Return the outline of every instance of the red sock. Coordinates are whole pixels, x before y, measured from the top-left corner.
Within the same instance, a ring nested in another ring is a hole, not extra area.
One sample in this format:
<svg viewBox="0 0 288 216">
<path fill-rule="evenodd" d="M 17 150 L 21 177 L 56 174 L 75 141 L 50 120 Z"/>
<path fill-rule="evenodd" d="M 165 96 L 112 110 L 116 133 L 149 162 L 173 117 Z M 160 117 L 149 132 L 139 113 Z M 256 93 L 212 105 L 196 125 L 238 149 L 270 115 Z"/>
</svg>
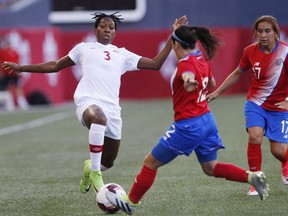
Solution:
<svg viewBox="0 0 288 216">
<path fill-rule="evenodd" d="M 247 152 L 248 163 L 250 171 L 256 172 L 254 171 L 259 171 L 261 170 L 262 158 L 261 144 L 254 144 L 248 143 Z"/>
<path fill-rule="evenodd" d="M 217 163 L 214 170 L 214 176 L 220 178 L 224 178 L 227 180 L 241 182 L 248 182 L 248 173 L 243 169 L 233 164 L 223 163 Z"/>
<path fill-rule="evenodd" d="M 137 204 L 148 190 L 149 190 L 153 183 L 156 177 L 157 171 L 158 170 L 153 170 L 145 166 L 143 166 L 141 171 L 140 172 L 137 176 L 131 190 L 129 194 L 129 198 L 133 203 Z"/>
</svg>

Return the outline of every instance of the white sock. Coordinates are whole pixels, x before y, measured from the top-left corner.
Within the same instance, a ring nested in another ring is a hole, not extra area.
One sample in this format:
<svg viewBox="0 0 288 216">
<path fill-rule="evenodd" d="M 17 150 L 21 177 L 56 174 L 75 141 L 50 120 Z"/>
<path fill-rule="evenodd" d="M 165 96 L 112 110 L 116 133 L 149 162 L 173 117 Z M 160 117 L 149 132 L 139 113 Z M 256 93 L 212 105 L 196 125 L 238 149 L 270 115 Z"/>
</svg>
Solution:
<svg viewBox="0 0 288 216">
<path fill-rule="evenodd" d="M 96 171 L 100 171 L 101 165 L 102 150 L 104 141 L 104 137 L 106 126 L 101 125 L 97 124 L 91 124 L 91 126 L 89 132 L 89 142 L 90 148 L 91 170 Z"/>
<path fill-rule="evenodd" d="M 21 109 L 28 109 L 29 106 L 27 101 L 24 96 L 20 96 L 17 98 L 17 102 L 18 104 Z"/>
<path fill-rule="evenodd" d="M 104 166 L 101 164 L 101 171 L 105 171 L 109 169 L 111 169 Z"/>
</svg>

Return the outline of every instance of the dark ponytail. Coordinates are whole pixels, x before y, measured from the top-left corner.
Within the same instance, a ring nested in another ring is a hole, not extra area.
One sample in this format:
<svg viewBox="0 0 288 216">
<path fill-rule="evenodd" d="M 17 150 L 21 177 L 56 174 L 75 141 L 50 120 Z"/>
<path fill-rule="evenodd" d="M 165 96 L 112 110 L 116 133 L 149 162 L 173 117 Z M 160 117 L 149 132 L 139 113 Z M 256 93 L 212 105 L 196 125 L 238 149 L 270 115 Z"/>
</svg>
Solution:
<svg viewBox="0 0 288 216">
<path fill-rule="evenodd" d="M 220 42 L 216 36 L 210 33 L 208 28 L 203 27 L 191 26 L 183 25 L 176 29 L 174 33 L 175 36 L 172 35 L 173 40 L 175 41 L 175 40 L 179 41 L 181 45 L 184 49 L 189 49 L 187 48 L 193 49 L 195 48 L 197 40 L 199 40 L 203 46 L 203 47 L 205 51 L 205 56 L 208 60 L 212 59 L 214 55 L 217 50 L 217 48 L 220 44 Z M 179 40 L 176 39 L 178 38 Z"/>
</svg>

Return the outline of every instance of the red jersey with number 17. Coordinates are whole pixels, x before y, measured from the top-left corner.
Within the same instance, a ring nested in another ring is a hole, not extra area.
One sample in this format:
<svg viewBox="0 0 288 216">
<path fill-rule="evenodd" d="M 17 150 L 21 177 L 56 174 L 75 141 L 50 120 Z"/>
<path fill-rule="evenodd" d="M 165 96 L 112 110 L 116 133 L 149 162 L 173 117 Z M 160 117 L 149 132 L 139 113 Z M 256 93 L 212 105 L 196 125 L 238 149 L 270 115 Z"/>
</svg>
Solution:
<svg viewBox="0 0 288 216">
<path fill-rule="evenodd" d="M 253 44 L 245 48 L 242 55 L 239 66 L 242 71 L 246 71 L 252 68 L 253 76 L 252 81 L 247 95 L 247 99 L 268 110 L 275 111 L 285 111 L 282 109 L 280 109 L 275 106 L 275 103 L 285 100 L 288 95 L 288 57 L 287 59 L 288 51 L 288 45 L 281 41 L 277 41 L 276 45 L 272 53 L 268 54 L 265 54 L 258 43 Z"/>
<path fill-rule="evenodd" d="M 171 83 L 174 111 L 174 119 L 175 121 L 199 116 L 210 111 L 206 100 L 207 88 L 208 81 L 212 78 L 212 74 L 209 66 L 206 60 L 200 51 L 198 51 L 189 54 L 178 62 L 178 65 L 174 73 L 171 78 Z M 194 74 L 195 78 L 198 82 L 198 87 L 196 91 L 190 92 L 186 91 L 183 86 L 184 82 L 181 75 L 185 72 L 189 72 Z"/>
</svg>

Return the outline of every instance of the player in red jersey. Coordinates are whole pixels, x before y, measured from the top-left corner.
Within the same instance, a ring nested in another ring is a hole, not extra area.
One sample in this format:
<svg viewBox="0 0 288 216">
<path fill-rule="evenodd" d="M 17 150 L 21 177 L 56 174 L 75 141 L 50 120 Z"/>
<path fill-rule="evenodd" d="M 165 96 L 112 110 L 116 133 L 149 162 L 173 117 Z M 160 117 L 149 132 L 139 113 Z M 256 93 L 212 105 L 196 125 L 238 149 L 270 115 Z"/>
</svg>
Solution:
<svg viewBox="0 0 288 216">
<path fill-rule="evenodd" d="M 10 73 L 6 70 L 2 69 L 2 67 L 0 67 L 0 91 L 9 91 L 10 86 L 14 86 L 16 89 L 16 93 L 17 99 L 16 97 L 17 105 L 22 109 L 28 109 L 29 106 L 27 101 L 24 95 L 20 82 L 20 74 L 16 73 Z M 11 47 L 9 42 L 5 37 L 1 37 L 3 38 L 0 38 L 0 66 L 5 61 L 19 62 L 19 56 L 17 52 Z"/>
<path fill-rule="evenodd" d="M 219 88 L 206 97 L 210 101 L 216 98 L 238 80 L 244 72 L 251 70 L 253 74 L 252 82 L 247 95 L 247 100 L 245 104 L 245 111 L 246 127 L 248 134 L 248 146 L 247 150 L 248 164 L 251 171 L 257 171 L 261 170 L 262 158 L 261 145 L 264 135 L 269 139 L 271 152 L 282 164 L 282 180 L 284 184 L 288 185 L 288 152 L 287 148 L 288 136 L 288 112 L 281 105 L 287 100 L 288 92 L 288 45 L 280 40 L 280 31 L 277 20 L 274 17 L 265 15 L 257 19 L 253 27 L 254 35 L 259 41 L 246 47 L 243 52 L 239 65 L 226 79 Z M 247 194 L 250 195 L 258 195 L 252 186 Z"/>
<path fill-rule="evenodd" d="M 217 153 L 219 149 L 224 148 L 222 141 L 219 135 L 215 120 L 208 106 L 206 99 L 207 87 L 214 87 L 216 84 L 207 61 L 212 58 L 219 44 L 218 39 L 206 28 L 183 25 L 176 29 L 172 35 L 172 47 L 176 55 L 179 60 L 177 68 L 171 78 L 171 84 L 174 109 L 174 121 L 164 135 L 160 138 L 159 142 L 148 154 L 145 158 L 143 168 L 137 176 L 129 194 L 126 196 L 122 197 L 110 191 L 107 192 L 107 197 L 111 203 L 123 211 L 128 214 L 133 214 L 137 205 L 140 200 L 152 185 L 156 177 L 158 168 L 170 162 L 180 155 L 184 155 L 189 156 L 194 150 L 203 171 L 207 175 L 237 182 L 245 182 L 254 185 L 259 194 L 260 198 L 263 199 L 268 195 L 268 186 L 263 172 L 253 172 L 247 171 L 233 164 L 221 163 L 217 161 Z M 196 44 L 199 39 L 205 50 L 205 55 L 196 49 Z"/>
</svg>

